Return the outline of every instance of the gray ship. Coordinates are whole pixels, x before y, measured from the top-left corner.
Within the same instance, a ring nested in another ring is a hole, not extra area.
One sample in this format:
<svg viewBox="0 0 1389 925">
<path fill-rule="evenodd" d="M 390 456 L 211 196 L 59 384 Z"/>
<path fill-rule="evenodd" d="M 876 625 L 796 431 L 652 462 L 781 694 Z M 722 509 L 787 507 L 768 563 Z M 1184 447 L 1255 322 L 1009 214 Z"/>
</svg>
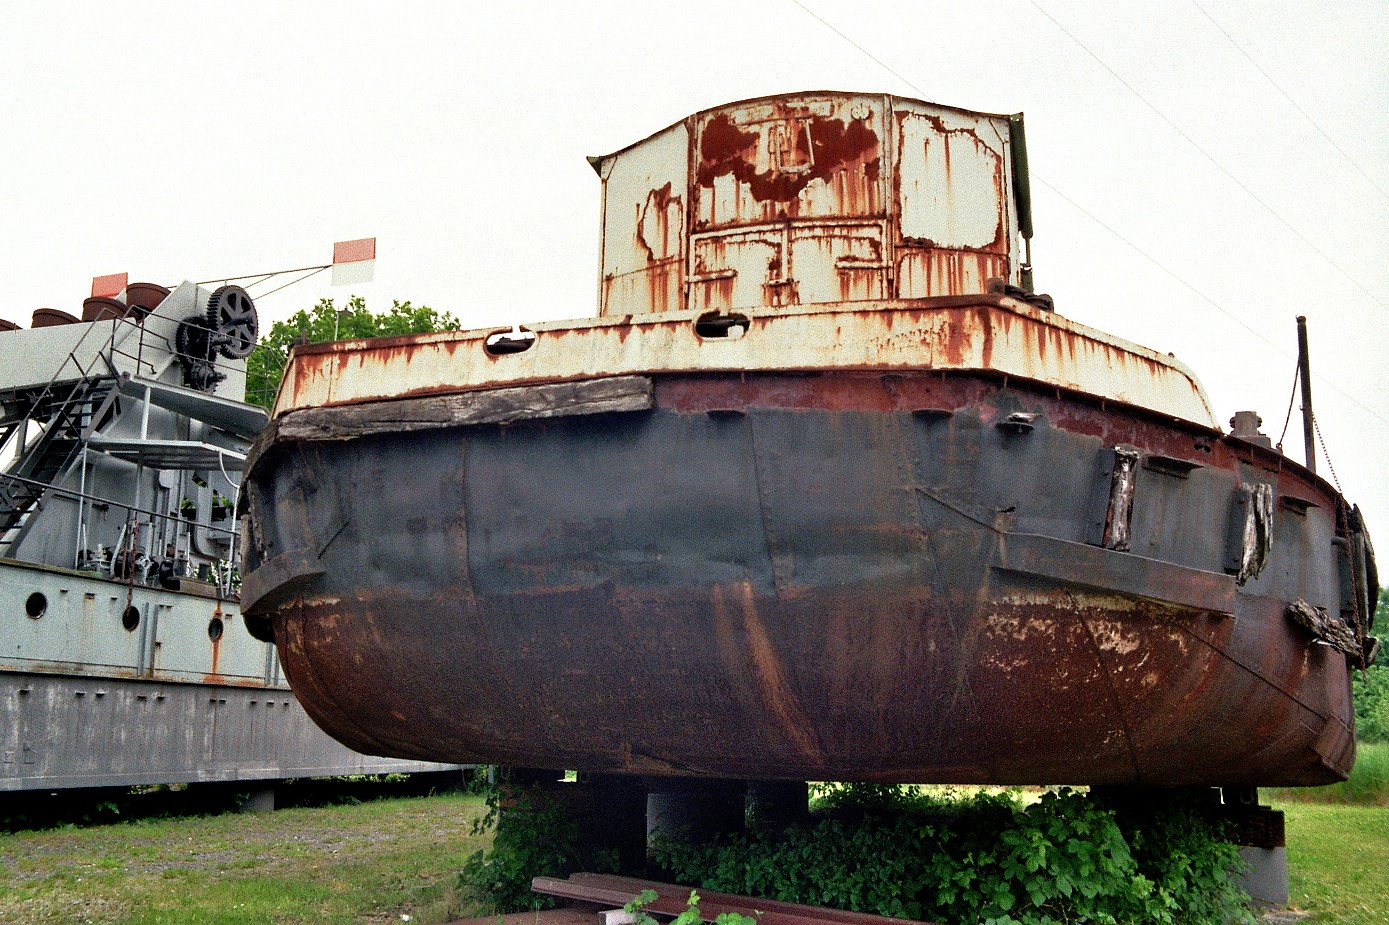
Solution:
<svg viewBox="0 0 1389 925">
<path fill-rule="evenodd" d="M 256 344 L 258 323 L 254 303 L 243 288 L 227 285 L 212 291 L 186 281 L 174 289 L 136 282 L 118 296 L 87 299 L 80 318 L 51 308 L 34 311 L 31 328 L 0 321 L 0 791 L 211 781 L 266 781 L 294 777 L 443 770 L 448 765 L 367 756 L 338 744 L 309 721 L 282 674 L 273 646 L 255 640 L 240 627 L 237 525 L 232 513 L 249 442 L 266 422 L 264 410 L 244 402 L 246 359 Z"/>
</svg>

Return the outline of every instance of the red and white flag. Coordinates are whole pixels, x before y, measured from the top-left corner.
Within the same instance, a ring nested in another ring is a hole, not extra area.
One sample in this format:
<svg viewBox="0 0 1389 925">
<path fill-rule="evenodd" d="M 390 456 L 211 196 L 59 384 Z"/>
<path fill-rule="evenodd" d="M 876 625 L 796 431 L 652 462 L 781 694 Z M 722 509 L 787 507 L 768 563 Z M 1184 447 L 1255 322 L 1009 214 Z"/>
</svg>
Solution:
<svg viewBox="0 0 1389 925">
<path fill-rule="evenodd" d="M 373 279 L 376 259 L 376 237 L 336 242 L 333 249 L 332 274 L 332 285 L 368 283 Z"/>
<path fill-rule="evenodd" d="M 128 287 L 128 273 L 120 273 L 94 277 L 92 283 L 91 297 L 98 297 L 115 298 Z"/>
</svg>

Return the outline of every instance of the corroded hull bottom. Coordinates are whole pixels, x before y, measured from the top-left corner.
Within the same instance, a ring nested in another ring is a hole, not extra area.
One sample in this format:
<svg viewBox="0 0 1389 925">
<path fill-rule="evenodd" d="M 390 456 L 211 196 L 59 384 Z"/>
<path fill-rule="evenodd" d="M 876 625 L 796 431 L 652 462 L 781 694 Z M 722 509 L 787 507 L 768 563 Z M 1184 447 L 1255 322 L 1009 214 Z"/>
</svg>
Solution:
<svg viewBox="0 0 1389 925">
<path fill-rule="evenodd" d="M 1290 599 L 1335 605 L 1334 497 L 1302 474 L 1275 471 L 1239 445 L 1118 411 L 973 378 L 841 376 L 691 377 L 658 380 L 651 410 L 278 446 L 258 463 L 248 484 L 263 557 L 310 549 L 315 567 L 259 612 L 271 624 L 294 691 L 324 729 L 358 750 L 414 758 L 633 773 L 729 777 L 936 782 L 1269 786 L 1321 784 L 1344 777 L 1353 759 L 1348 671 L 1345 656 L 1314 642 L 1284 616 Z M 1223 570 L 1235 487 L 1256 478 L 1312 504 L 1282 518 L 1264 573 L 1240 588 Z M 1131 552 L 1086 543 L 1095 513 L 1097 458 L 1119 441 L 1169 462 L 1137 473 Z M 1018 410 L 1037 415 L 1030 429 L 997 426 Z M 1185 471 L 1171 459 L 1200 460 Z"/>
</svg>

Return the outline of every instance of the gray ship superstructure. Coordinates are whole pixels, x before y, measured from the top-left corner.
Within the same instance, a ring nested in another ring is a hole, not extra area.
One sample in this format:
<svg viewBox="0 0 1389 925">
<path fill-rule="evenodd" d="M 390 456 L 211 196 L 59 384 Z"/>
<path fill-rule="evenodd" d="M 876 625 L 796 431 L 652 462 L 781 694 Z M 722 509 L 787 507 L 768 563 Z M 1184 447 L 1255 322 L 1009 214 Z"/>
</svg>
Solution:
<svg viewBox="0 0 1389 925">
<path fill-rule="evenodd" d="M 186 281 L 172 290 L 152 284 L 132 283 L 119 297 L 87 299 L 81 319 L 54 309 L 38 309 L 28 330 L 0 321 L 0 791 L 434 770 L 447 766 L 370 757 L 348 749 L 321 733 L 301 710 L 282 674 L 273 647 L 239 630 L 236 501 L 247 446 L 267 420 L 263 409 L 243 402 L 247 359 L 256 344 L 258 321 L 252 299 L 240 286 L 208 289 Z"/>
</svg>

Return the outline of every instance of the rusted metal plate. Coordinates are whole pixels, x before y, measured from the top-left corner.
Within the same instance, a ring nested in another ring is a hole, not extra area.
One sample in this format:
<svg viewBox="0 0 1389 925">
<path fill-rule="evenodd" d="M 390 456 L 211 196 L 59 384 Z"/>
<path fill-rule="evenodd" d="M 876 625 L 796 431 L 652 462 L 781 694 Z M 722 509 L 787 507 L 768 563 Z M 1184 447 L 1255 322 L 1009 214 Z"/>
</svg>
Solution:
<svg viewBox="0 0 1389 925">
<path fill-rule="evenodd" d="M 659 312 L 684 308 L 689 206 L 688 162 L 689 130 L 683 121 L 642 142 L 642 157 L 612 156 L 599 162 L 598 168 L 603 180 L 601 306 L 612 306 L 612 314 Z"/>
<path fill-rule="evenodd" d="M 998 294 L 910 301 L 833 304 L 746 312 L 748 327 L 743 337 L 700 337 L 695 328 L 698 313 L 668 313 L 629 319 L 606 318 L 534 325 L 535 343 L 522 352 L 496 357 L 485 349 L 489 331 L 451 332 L 317 345 L 295 350 L 275 406 L 276 417 L 297 409 L 497 387 L 618 376 L 686 372 L 817 370 L 987 370 L 996 375 L 1025 378 L 1149 409 L 1158 414 L 1215 428 L 1209 402 L 1192 372 L 1177 360 Z"/>
<path fill-rule="evenodd" d="M 1007 260 L 999 254 L 930 248 L 902 247 L 897 253 L 897 292 L 904 298 L 919 297 L 936 292 L 981 292 L 989 279 L 1005 277 L 1008 270 Z"/>
<path fill-rule="evenodd" d="M 895 112 L 897 139 L 896 187 L 899 199 L 901 240 L 940 248 L 1008 254 L 1010 232 L 1005 173 L 1009 160 L 1007 119 L 943 110 L 934 112 L 899 106 Z"/>
<path fill-rule="evenodd" d="M 880 215 L 884 212 L 883 171 L 886 97 L 842 94 L 809 95 L 755 100 L 707 111 L 696 116 L 693 143 L 695 206 L 693 228 L 698 231 L 764 223 L 790 218 L 827 218 Z"/>
<path fill-rule="evenodd" d="M 900 781 L 1263 786 L 1325 783 L 1343 776 L 1353 755 L 1347 659 L 1312 640 L 1283 615 L 1290 595 L 1334 609 L 1340 588 L 1308 577 L 1333 573 L 1336 497 L 1316 478 L 1291 469 L 1269 474 L 1276 489 L 1314 504 L 1274 526 L 1268 567 L 1240 588 L 1222 573 L 1230 507 L 1250 468 L 1277 458 L 1271 452 L 1098 403 L 970 375 L 847 373 L 657 377 L 652 411 L 379 435 L 338 443 L 284 443 L 257 461 L 246 483 L 253 515 L 266 514 L 247 568 L 291 548 L 320 549 L 325 574 L 256 616 L 270 620 L 294 689 L 318 721 L 356 748 L 393 755 L 640 774 Z M 1130 553 L 1087 546 L 1090 561 L 1056 552 L 1085 544 L 1098 456 L 1116 441 L 1193 465 L 1181 478 L 1139 465 L 1134 474 Z M 998 427 L 1016 413 L 1030 415 L 1031 429 Z"/>
</svg>

